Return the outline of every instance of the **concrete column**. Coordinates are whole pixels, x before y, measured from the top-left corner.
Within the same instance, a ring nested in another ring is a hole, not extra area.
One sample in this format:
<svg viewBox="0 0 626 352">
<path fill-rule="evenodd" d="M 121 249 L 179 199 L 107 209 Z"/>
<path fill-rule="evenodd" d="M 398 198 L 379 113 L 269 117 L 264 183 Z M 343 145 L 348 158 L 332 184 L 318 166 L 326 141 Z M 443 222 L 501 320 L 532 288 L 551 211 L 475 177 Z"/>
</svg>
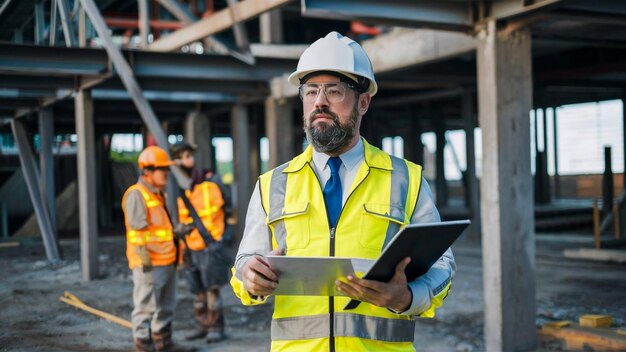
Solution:
<svg viewBox="0 0 626 352">
<path fill-rule="evenodd" d="M 21 29 L 14 29 L 13 42 L 17 44 L 23 44 L 23 30 Z"/>
<path fill-rule="evenodd" d="M 266 44 L 278 44 L 283 43 L 283 33 L 282 18 L 282 14 L 280 9 L 275 9 L 264 13 L 260 15 L 260 35 L 261 43 Z"/>
<path fill-rule="evenodd" d="M 99 223 L 100 227 L 107 227 L 111 225 L 113 221 L 112 211 L 114 202 L 119 202 L 119 199 L 112 199 L 113 175 L 112 166 L 110 160 L 110 135 L 102 134 L 96 135 L 96 181 L 98 197 L 98 205 L 97 209 L 98 213 Z"/>
<path fill-rule="evenodd" d="M 553 134 L 554 168 L 554 194 L 555 198 L 560 197 L 560 179 L 558 165 L 558 136 L 557 131 L 558 133 L 557 122 L 557 107 L 552 107 L 553 115 Z"/>
<path fill-rule="evenodd" d="M 298 153 L 294 149 L 294 133 L 295 127 L 293 122 L 292 109 L 292 104 L 289 100 L 283 99 L 275 99 L 270 96 L 265 99 L 265 124 L 266 134 L 269 141 L 269 154 L 268 169 L 272 169 L 288 161 Z"/>
<path fill-rule="evenodd" d="M 479 183 L 476 174 L 475 142 L 474 133 L 475 124 L 474 121 L 474 102 L 473 93 L 469 91 L 464 91 L 462 98 L 462 111 L 464 122 L 466 141 L 466 168 L 465 172 L 468 207 L 470 211 L 470 216 L 472 223 L 468 234 L 473 238 L 479 239 L 481 231 Z"/>
<path fill-rule="evenodd" d="M 535 156 L 539 151 L 539 142 L 538 137 L 539 133 L 538 124 L 538 110 L 540 109 L 534 109 L 533 113 L 534 121 L 533 119 L 534 127 L 534 136 L 535 152 Z"/>
<path fill-rule="evenodd" d="M 195 153 L 195 158 L 197 167 L 215 169 L 214 160 L 214 150 L 212 142 L 211 124 L 209 119 L 204 113 L 197 111 L 191 111 L 186 117 L 184 125 L 184 136 L 186 141 L 196 145 L 197 149 Z"/>
<path fill-rule="evenodd" d="M 247 106 L 239 103 L 233 106 L 231 113 L 231 128 L 233 136 L 234 154 L 234 178 L 236 181 L 236 185 L 233 196 L 233 213 L 236 214 L 237 224 L 235 231 L 235 243 L 238 243 L 241 239 L 243 232 L 248 203 L 252 192 L 253 182 L 251 177 L 250 152 L 250 143 L 248 125 L 249 118 L 247 108 Z"/>
<path fill-rule="evenodd" d="M 260 174 L 261 167 L 260 144 L 260 125 L 261 113 L 260 111 L 261 107 L 256 105 L 251 107 L 252 110 L 249 116 L 248 132 L 248 136 L 250 141 L 250 148 L 249 152 L 250 158 L 249 160 L 250 164 L 250 176 L 251 182 L 255 182 L 258 178 Z"/>
<path fill-rule="evenodd" d="M 448 196 L 447 183 L 445 177 L 445 166 L 444 151 L 446 142 L 445 139 L 445 133 L 446 131 L 445 126 L 437 126 L 436 129 L 436 180 L 435 184 L 436 192 L 436 200 L 438 206 L 446 206 L 448 202 Z"/>
<path fill-rule="evenodd" d="M 623 189 L 626 189 L 626 89 L 624 89 L 622 100 L 623 106 L 623 156 L 624 160 L 623 179 Z M 556 142 L 556 137 L 555 140 Z"/>
<path fill-rule="evenodd" d="M 381 132 L 377 130 L 377 115 L 381 112 L 370 109 L 367 114 L 363 118 L 361 124 L 361 136 L 363 137 L 372 145 L 382 149 L 382 139 L 379 138 L 379 132 Z M 301 128 L 301 124 L 299 127 Z"/>
<path fill-rule="evenodd" d="M 54 133 L 53 130 L 53 109 L 49 108 L 42 108 L 39 113 L 40 156 L 40 170 L 41 174 L 40 183 L 40 191 L 44 204 L 47 208 L 51 223 L 54 236 L 58 239 L 57 227 L 56 223 L 55 188 L 54 167 L 53 144 Z"/>
<path fill-rule="evenodd" d="M 93 102 L 90 90 L 78 90 L 75 99 L 75 108 L 77 143 L 77 162 L 80 242 L 82 279 L 88 281 L 97 278 L 98 274 L 98 222 L 96 206 L 97 202 L 96 187 L 96 180 L 95 139 L 93 117 Z"/>
<path fill-rule="evenodd" d="M 542 107 L 543 117 L 543 148 L 544 154 L 542 162 L 543 162 L 542 169 L 543 173 L 542 178 L 542 199 L 547 203 L 551 202 L 550 182 L 549 178 L 548 165 L 548 133 L 547 124 L 548 120 L 547 115 L 547 109 Z"/>
<path fill-rule="evenodd" d="M 530 169 L 530 130 L 528 126 L 528 118 L 532 105 L 531 37 L 529 29 L 525 28 L 502 34 L 497 33 L 496 21 L 489 21 L 486 27 L 478 34 L 477 69 L 479 104 L 479 121 L 483 135 L 483 154 L 481 188 L 481 215 L 483 228 L 490 230 L 484 232 L 482 241 L 484 294 L 485 304 L 485 339 L 487 351 L 516 351 L 535 349 L 537 341 L 535 317 L 536 311 L 534 224 L 532 194 L 532 179 Z"/>
<path fill-rule="evenodd" d="M 56 263 L 60 261 L 61 257 L 58 243 L 53 233 L 49 214 L 39 191 L 39 176 L 36 167 L 35 160 L 27 132 L 23 122 L 15 118 L 11 120 L 12 131 L 18 149 L 20 161 L 24 177 L 33 206 L 44 244 L 46 255 L 48 259 L 51 263 Z"/>
<path fill-rule="evenodd" d="M 403 152 L 404 158 L 415 163 L 420 164 L 417 160 L 418 146 L 420 142 L 419 124 L 415 113 L 412 108 L 409 108 L 407 112 L 409 121 L 408 127 L 400 130 L 399 132 L 401 137 L 403 138 Z"/>
<path fill-rule="evenodd" d="M 423 131 L 420 121 L 420 117 L 419 110 L 416 106 L 413 106 L 411 110 L 412 119 L 412 123 L 411 132 L 413 135 L 411 140 L 415 140 L 415 162 L 420 165 L 424 165 L 424 145 L 421 139 Z"/>
<path fill-rule="evenodd" d="M 611 146 L 604 146 L 604 164 L 605 166 L 603 174 L 602 185 L 603 198 L 602 209 L 602 214 L 605 216 L 612 212 L 614 195 L 613 188 L 614 190 L 613 181 L 612 162 L 611 151 L 612 151 Z"/>
</svg>

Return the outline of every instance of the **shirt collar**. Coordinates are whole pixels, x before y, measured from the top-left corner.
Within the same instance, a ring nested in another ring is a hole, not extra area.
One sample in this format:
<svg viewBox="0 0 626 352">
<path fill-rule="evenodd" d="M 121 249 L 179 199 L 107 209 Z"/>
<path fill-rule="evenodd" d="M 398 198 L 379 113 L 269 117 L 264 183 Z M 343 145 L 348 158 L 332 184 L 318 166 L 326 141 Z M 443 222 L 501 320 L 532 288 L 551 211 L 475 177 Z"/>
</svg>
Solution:
<svg viewBox="0 0 626 352">
<path fill-rule="evenodd" d="M 352 169 L 358 165 L 364 158 L 364 146 L 363 142 L 361 138 L 359 138 L 357 144 L 350 149 L 339 156 L 341 159 L 343 164 L 348 171 Z M 330 156 L 324 153 L 316 151 L 313 147 L 313 154 L 312 156 L 314 164 L 321 170 L 324 170 L 327 166 L 327 162 Z"/>
</svg>

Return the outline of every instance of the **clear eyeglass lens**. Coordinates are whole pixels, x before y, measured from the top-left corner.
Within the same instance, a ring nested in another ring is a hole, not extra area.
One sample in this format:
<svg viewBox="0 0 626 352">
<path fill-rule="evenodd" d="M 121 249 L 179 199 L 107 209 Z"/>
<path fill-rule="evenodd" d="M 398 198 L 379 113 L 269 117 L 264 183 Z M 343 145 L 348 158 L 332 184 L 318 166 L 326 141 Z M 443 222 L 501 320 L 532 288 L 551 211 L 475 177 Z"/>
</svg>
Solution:
<svg viewBox="0 0 626 352">
<path fill-rule="evenodd" d="M 319 95 L 321 90 L 323 90 L 328 101 L 332 103 L 336 103 L 341 102 L 345 97 L 347 85 L 343 82 L 336 83 L 312 83 L 304 84 L 300 86 L 300 96 L 304 103 L 311 103 L 315 101 Z"/>
</svg>

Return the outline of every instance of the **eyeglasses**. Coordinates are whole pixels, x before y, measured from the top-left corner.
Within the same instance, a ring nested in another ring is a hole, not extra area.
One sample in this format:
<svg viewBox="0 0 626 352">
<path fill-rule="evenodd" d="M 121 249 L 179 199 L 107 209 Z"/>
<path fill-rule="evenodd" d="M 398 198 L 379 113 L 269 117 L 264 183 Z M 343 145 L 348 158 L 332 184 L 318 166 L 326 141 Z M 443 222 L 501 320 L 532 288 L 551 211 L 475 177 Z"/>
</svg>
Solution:
<svg viewBox="0 0 626 352">
<path fill-rule="evenodd" d="M 306 83 L 299 86 L 299 93 L 301 100 L 305 103 L 314 103 L 322 90 L 330 103 L 341 103 L 345 98 L 347 89 L 349 88 L 354 89 L 355 87 L 345 82 L 337 82 L 333 83 Z"/>
</svg>

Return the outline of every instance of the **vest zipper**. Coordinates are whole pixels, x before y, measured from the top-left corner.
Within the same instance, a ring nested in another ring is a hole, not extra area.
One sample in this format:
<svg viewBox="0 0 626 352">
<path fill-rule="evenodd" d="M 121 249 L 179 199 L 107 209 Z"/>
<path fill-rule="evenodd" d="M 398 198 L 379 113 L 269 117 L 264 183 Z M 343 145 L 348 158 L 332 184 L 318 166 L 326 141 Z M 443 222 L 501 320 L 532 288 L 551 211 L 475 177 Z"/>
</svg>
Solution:
<svg viewBox="0 0 626 352">
<path fill-rule="evenodd" d="M 335 352 L 334 335 L 334 296 L 329 296 L 329 352 Z M 330 229 L 330 237 L 329 256 L 335 256 L 335 235 L 336 229 L 340 219 L 343 212 L 343 205 L 337 220 L 336 227 Z M 367 173 L 365 176 L 348 196 L 344 204 L 347 204 L 350 198 L 354 192 L 365 180 L 369 174 L 369 167 Z M 307 163 L 311 170 L 311 171 L 315 173 L 313 168 L 310 163 Z M 323 194 L 323 191 L 318 179 L 318 184 Z"/>
<path fill-rule="evenodd" d="M 329 295 L 329 352 L 335 352 L 334 337 L 334 297 Z M 330 255 L 331 257 L 335 255 L 335 233 L 336 227 L 330 228 Z"/>
</svg>

